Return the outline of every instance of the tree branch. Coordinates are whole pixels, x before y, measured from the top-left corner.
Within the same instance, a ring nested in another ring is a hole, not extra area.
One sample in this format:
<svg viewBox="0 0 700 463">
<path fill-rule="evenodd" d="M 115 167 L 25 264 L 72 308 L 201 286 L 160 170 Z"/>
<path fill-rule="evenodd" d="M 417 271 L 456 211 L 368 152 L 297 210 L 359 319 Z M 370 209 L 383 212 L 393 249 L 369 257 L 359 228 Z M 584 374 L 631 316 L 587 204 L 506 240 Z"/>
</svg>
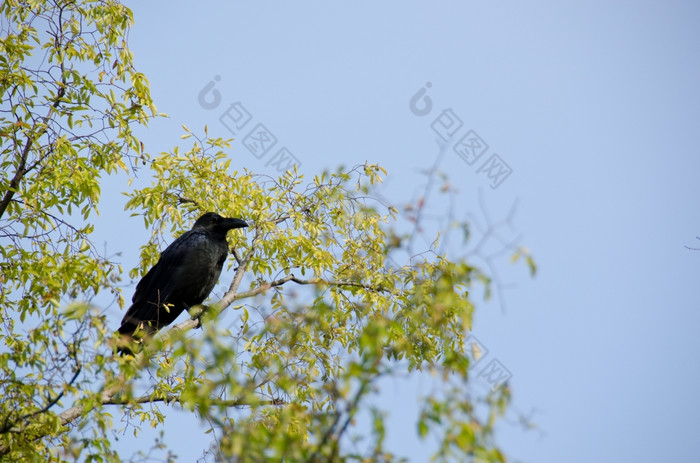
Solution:
<svg viewBox="0 0 700 463">
<path fill-rule="evenodd" d="M 28 170 L 26 165 L 30 151 L 35 141 L 39 139 L 48 129 L 48 123 L 54 112 L 58 107 L 61 99 L 65 93 L 65 79 L 59 87 L 56 97 L 49 109 L 48 114 L 44 117 L 42 122 L 43 126 L 38 132 L 35 137 L 28 135 L 27 140 L 21 154 L 15 174 L 8 185 L 8 187 L 0 203 L 0 218 L 2 217 L 17 191 L 21 182 Z"/>
<path fill-rule="evenodd" d="M 292 273 L 280 279 L 265 283 L 251 290 L 239 293 L 236 291 L 239 286 L 245 272 L 244 271 L 248 264 L 252 255 L 252 247 L 237 270 L 233 280 L 227 292 L 221 300 L 216 305 L 219 311 L 222 311 L 231 305 L 235 301 L 252 297 L 264 293 L 272 288 L 281 286 L 290 281 L 302 285 L 335 286 L 355 287 L 378 292 L 390 292 L 392 291 L 379 285 L 377 286 L 358 282 L 346 281 L 327 280 L 320 278 L 314 278 L 306 280 L 297 278 Z M 178 333 L 183 333 L 193 329 L 197 328 L 201 325 L 200 318 L 204 312 L 197 313 L 197 315 L 174 326 L 168 330 L 164 337 L 169 337 Z"/>
<path fill-rule="evenodd" d="M 73 376 L 61 392 L 57 394 L 55 398 L 49 400 L 47 404 L 42 408 L 31 413 L 26 414 L 19 418 L 11 424 L 5 424 L 0 430 L 0 434 L 4 434 L 10 432 L 22 432 L 25 428 L 18 428 L 21 422 L 46 412 L 51 408 L 58 403 L 58 402 L 64 395 L 68 387 L 72 386 L 77 379 L 81 371 L 81 367 L 78 367 Z"/>
<path fill-rule="evenodd" d="M 271 288 L 281 286 L 287 282 L 291 281 L 300 285 L 339 286 L 345 286 L 363 288 L 371 291 L 382 292 L 386 292 L 390 290 L 379 286 L 349 281 L 344 281 L 326 280 L 319 278 L 314 278 L 306 280 L 297 278 L 292 273 L 283 278 L 270 282 L 265 283 L 251 290 L 236 294 L 234 301 L 240 299 L 249 298 L 265 292 Z"/>
<path fill-rule="evenodd" d="M 132 399 L 111 398 L 107 401 L 102 403 L 102 405 L 125 405 L 151 403 L 155 403 L 162 402 L 167 404 L 176 403 L 182 404 L 184 402 L 180 396 L 175 394 L 168 394 L 162 397 L 153 397 L 149 395 L 146 395 Z M 247 402 L 240 399 L 233 399 L 227 400 L 217 399 L 213 399 L 211 403 L 216 406 L 231 407 L 237 407 L 259 405 L 263 406 L 268 405 L 282 405 L 286 402 L 280 399 L 265 400 L 254 402 Z"/>
<path fill-rule="evenodd" d="M 69 424 L 82 415 L 85 411 L 85 407 L 82 405 L 76 405 L 68 409 L 58 415 L 62 426 Z M 102 392 L 99 403 L 104 404 L 109 403 L 117 393 L 121 387 L 121 382 L 117 382 L 104 391 Z"/>
<path fill-rule="evenodd" d="M 170 394 L 160 397 L 153 397 L 149 395 L 142 396 L 132 399 L 127 399 L 116 397 L 120 386 L 113 386 L 102 393 L 99 403 L 101 405 L 127 405 L 162 402 L 167 404 L 176 402 L 182 404 L 184 402 L 180 396 L 175 394 Z M 217 406 L 230 407 L 253 406 L 253 405 L 264 406 L 268 406 L 285 405 L 284 401 L 280 399 L 264 400 L 255 402 L 245 401 L 238 399 L 225 400 L 219 399 L 212 399 L 212 404 Z M 62 426 L 67 425 L 79 418 L 85 411 L 85 407 L 81 405 L 76 405 L 59 414 L 59 419 Z M 0 446 L 0 456 L 3 450 Z"/>
<path fill-rule="evenodd" d="M 346 410 L 347 416 L 344 422 L 334 437 L 334 441 L 332 444 L 332 454 L 328 456 L 327 461 L 331 462 L 336 460 L 337 456 L 339 441 L 357 412 L 360 400 L 365 394 L 372 380 L 364 378 L 361 382 L 360 387 L 351 401 L 347 403 Z M 338 427 L 343 413 L 337 410 L 333 421 L 321 438 L 315 451 L 307 461 L 314 462 L 319 461 L 318 458 L 324 447 L 332 437 Z"/>
</svg>

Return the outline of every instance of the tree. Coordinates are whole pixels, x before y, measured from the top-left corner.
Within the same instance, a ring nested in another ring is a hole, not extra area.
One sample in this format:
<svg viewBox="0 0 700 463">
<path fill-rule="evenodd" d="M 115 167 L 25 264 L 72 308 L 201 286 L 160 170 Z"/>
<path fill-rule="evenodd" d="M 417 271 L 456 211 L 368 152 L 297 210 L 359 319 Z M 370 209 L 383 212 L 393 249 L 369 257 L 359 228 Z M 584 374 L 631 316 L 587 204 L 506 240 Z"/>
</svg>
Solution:
<svg viewBox="0 0 700 463">
<path fill-rule="evenodd" d="M 313 461 L 396 460 L 384 447 L 384 412 L 370 403 L 380 378 L 417 371 L 432 371 L 443 385 L 424 400 L 415 428 L 418 437 L 439 437 L 438 458 L 506 461 L 494 440 L 494 423 L 506 410 L 510 393 L 507 385 L 485 399 L 468 396 L 470 350 L 466 342 L 474 308 L 469 290 L 488 277 L 462 259 L 451 260 L 433 244 L 397 263 L 418 230 L 403 226 L 397 209 L 377 199 L 375 187 L 387 172 L 372 163 L 320 174 L 308 182 L 296 171 L 275 178 L 232 169 L 228 140 L 197 136 L 186 127 L 184 138 L 194 140 L 189 149 L 149 156 L 131 129 L 157 115 L 145 76 L 135 71 L 126 38 L 133 17 L 126 7 L 110 0 L 39 2 L 4 2 L 0 60 L 2 165 L 0 181 L 0 297 L 2 349 L 0 356 L 0 453 L 6 461 L 84 460 L 120 461 L 104 432 L 115 427 L 113 416 L 122 413 L 135 422 L 161 427 L 169 406 L 183 407 L 211 425 L 218 437 L 214 458 L 229 461 Z M 216 211 L 226 216 L 247 218 L 252 227 L 233 238 L 224 296 L 148 342 L 135 357 L 114 356 L 113 324 L 92 301 L 97 294 L 112 293 L 122 308 L 121 267 L 99 252 L 92 240 L 102 177 L 121 173 L 132 177 L 140 164 L 149 166 L 152 184 L 128 191 L 125 207 L 142 217 L 153 238 L 141 248 L 142 265 L 130 271 L 132 278 L 142 274 L 155 262 L 162 243 L 183 232 L 202 211 Z M 222 328 L 222 316 L 236 320 L 234 329 Z"/>
</svg>

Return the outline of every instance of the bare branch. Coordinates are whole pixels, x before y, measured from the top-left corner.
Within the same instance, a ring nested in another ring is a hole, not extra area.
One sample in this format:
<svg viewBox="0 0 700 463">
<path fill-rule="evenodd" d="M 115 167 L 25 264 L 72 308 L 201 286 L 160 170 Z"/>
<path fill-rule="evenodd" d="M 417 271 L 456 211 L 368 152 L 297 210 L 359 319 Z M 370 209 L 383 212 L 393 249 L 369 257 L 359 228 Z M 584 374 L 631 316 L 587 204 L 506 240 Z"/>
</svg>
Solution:
<svg viewBox="0 0 700 463">
<path fill-rule="evenodd" d="M 81 416 L 85 411 L 85 407 L 82 405 L 76 405 L 66 410 L 58 415 L 62 426 L 69 424 Z M 114 396 L 118 393 L 121 387 L 121 382 L 117 380 L 117 382 L 102 392 L 99 403 L 104 404 L 112 400 Z"/>
<path fill-rule="evenodd" d="M 239 254 L 235 248 L 231 248 L 231 253 L 239 266 L 241 265 L 241 258 Z"/>
<path fill-rule="evenodd" d="M 178 395 L 174 394 L 168 394 L 162 397 L 153 397 L 149 395 L 145 395 L 134 399 L 111 398 L 107 401 L 102 403 L 104 405 L 126 405 L 150 403 L 158 403 L 160 402 L 168 404 L 175 403 L 184 403 L 183 399 Z M 212 399 L 212 405 L 226 407 L 262 406 L 270 406 L 285 405 L 284 401 L 280 399 L 264 400 L 253 402 L 236 399 L 225 400 L 221 399 Z"/>
<path fill-rule="evenodd" d="M 300 285 L 337 286 L 342 287 L 342 286 L 363 288 L 371 291 L 382 292 L 387 292 L 389 290 L 380 286 L 376 286 L 357 282 L 347 281 L 326 280 L 319 278 L 315 278 L 307 280 L 297 278 L 292 273 L 283 278 L 263 284 L 258 287 L 248 291 L 236 294 L 234 301 L 236 300 L 253 297 L 257 295 L 265 292 L 271 288 L 281 286 L 287 282 L 291 281 Z"/>
</svg>

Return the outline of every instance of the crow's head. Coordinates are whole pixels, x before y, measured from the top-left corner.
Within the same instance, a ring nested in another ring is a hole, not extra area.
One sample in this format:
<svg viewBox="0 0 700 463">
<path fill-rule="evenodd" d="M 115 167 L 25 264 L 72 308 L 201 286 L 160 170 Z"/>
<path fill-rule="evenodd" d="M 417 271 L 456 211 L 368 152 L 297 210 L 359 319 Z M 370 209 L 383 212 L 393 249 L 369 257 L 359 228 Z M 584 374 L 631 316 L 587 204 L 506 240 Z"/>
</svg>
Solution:
<svg viewBox="0 0 700 463">
<path fill-rule="evenodd" d="M 216 213 L 211 212 L 207 212 L 198 219 L 193 226 L 192 230 L 199 229 L 205 229 L 217 235 L 221 235 L 225 236 L 228 230 L 245 227 L 249 226 L 244 220 L 237 218 L 225 218 Z"/>
</svg>

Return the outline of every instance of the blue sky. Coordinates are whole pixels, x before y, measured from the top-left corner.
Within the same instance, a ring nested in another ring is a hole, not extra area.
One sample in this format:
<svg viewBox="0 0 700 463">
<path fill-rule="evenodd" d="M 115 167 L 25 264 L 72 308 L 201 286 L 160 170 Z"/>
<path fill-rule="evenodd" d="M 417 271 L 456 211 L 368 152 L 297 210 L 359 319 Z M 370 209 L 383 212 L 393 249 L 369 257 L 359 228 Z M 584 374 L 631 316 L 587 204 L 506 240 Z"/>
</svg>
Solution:
<svg viewBox="0 0 700 463">
<path fill-rule="evenodd" d="M 128 2 L 137 20 L 129 39 L 138 67 L 150 80 L 156 104 L 171 117 L 156 121 L 142 135 L 148 150 L 156 154 L 180 143 L 181 123 L 200 132 L 208 124 L 210 134 L 233 137 L 219 118 L 237 101 L 250 116 L 250 124 L 263 124 L 278 142 L 259 159 L 243 145 L 244 129 L 231 148 L 233 163 L 261 173 L 276 174 L 274 156 L 282 146 L 298 160 L 300 172 L 310 176 L 326 168 L 376 161 L 389 171 L 384 194 L 399 206 L 419 191 L 424 180 L 419 171 L 431 167 L 439 151 L 432 123 L 448 108 L 463 122 L 456 138 L 472 129 L 489 148 L 472 166 L 449 148 L 440 166 L 459 190 L 455 213 L 485 223 L 484 209 L 494 222 L 506 216 L 515 202 L 517 211 L 505 233 L 533 251 L 540 271 L 532 281 L 523 267 L 509 265 L 506 257 L 494 262 L 505 287 L 502 296 L 478 305 L 474 333 L 511 375 L 515 409 L 530 415 L 539 429 L 528 433 L 514 423 L 501 428 L 500 443 L 512 459 L 526 462 L 655 461 L 693 461 L 700 452 L 700 415 L 698 346 L 700 253 L 683 246 L 700 246 L 698 133 L 700 118 L 700 4 L 693 2 L 343 2 L 184 2 Z M 137 245 L 147 239 L 140 221 L 106 208 L 107 203 L 121 210 L 123 185 L 104 189 L 101 231 L 110 252 L 122 252 L 125 269 L 137 265 Z M 387 384 L 387 395 L 395 396 L 388 443 L 414 461 L 423 461 L 426 449 L 419 445 L 400 410 L 430 385 L 424 380 Z M 193 420 L 174 415 L 165 436 L 182 461 L 193 461 L 209 441 Z M 479 166 L 494 154 L 512 171 L 496 188 Z M 409 109 L 410 99 L 429 82 L 430 114 L 418 116 Z M 209 110 L 199 103 L 199 92 L 212 81 L 221 103 Z M 119 444 L 127 451 L 143 447 L 145 441 L 122 438 Z M 115 222 L 130 232 L 115 237 L 105 231 Z M 122 314 L 114 307 L 115 324 Z"/>
</svg>

